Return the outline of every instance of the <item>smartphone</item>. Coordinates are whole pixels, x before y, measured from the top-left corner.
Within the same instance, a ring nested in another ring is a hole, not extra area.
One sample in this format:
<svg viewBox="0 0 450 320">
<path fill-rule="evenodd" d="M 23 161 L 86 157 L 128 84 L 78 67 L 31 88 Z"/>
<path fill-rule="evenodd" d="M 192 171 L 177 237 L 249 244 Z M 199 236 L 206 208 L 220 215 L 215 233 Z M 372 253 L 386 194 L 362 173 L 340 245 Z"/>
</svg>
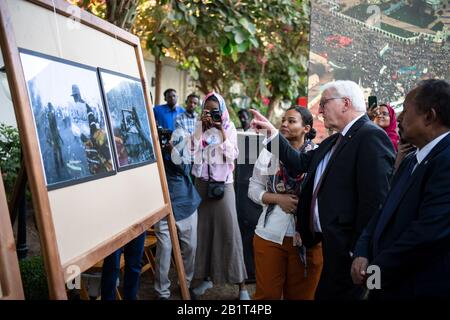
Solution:
<svg viewBox="0 0 450 320">
<path fill-rule="evenodd" d="M 378 106 L 377 99 L 377 97 L 375 96 L 369 96 L 368 99 L 368 110 L 372 109 L 377 106 Z"/>
</svg>

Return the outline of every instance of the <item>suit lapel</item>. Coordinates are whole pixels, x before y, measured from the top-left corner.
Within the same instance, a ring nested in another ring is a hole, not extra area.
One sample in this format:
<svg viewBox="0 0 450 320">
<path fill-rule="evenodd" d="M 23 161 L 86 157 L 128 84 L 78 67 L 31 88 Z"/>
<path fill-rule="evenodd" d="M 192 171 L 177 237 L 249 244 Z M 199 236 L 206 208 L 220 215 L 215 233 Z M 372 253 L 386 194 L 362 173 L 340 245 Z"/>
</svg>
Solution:
<svg viewBox="0 0 450 320">
<path fill-rule="evenodd" d="M 347 143 L 349 143 L 358 130 L 368 121 L 370 121 L 366 114 L 364 116 L 357 120 L 351 127 L 343 138 L 343 140 L 336 149 L 333 153 L 324 172 L 323 173 L 323 182 L 325 181 L 327 174 L 330 170 L 334 163 L 334 161 L 343 149 Z M 333 145 L 337 138 L 338 134 L 335 134 L 335 138 L 333 141 Z M 322 160 L 326 153 L 319 159 Z M 331 147 L 327 149 L 327 153 L 328 152 Z"/>
<path fill-rule="evenodd" d="M 388 224 L 394 213 L 397 209 L 406 193 L 416 181 L 419 177 L 423 176 L 423 172 L 426 170 L 429 161 L 450 145 L 450 134 L 449 134 L 437 144 L 425 158 L 419 163 L 409 179 L 407 184 L 400 194 L 395 205 L 392 209 L 389 216 L 384 219 L 384 224 L 380 230 L 379 237 Z M 399 170 L 398 178 L 403 170 Z M 409 156 L 415 157 L 415 153 Z M 393 181 L 393 185 L 395 185 L 396 181 Z M 406 162 L 405 160 L 402 164 Z"/>
<path fill-rule="evenodd" d="M 308 174 L 307 174 L 303 183 L 306 184 L 308 183 L 310 179 L 314 180 L 315 174 L 318 166 L 320 162 L 325 156 L 327 154 L 334 144 L 337 138 L 337 134 L 335 134 L 322 141 L 318 149 L 315 151 L 316 153 L 313 158 L 309 167 L 313 170 L 308 170 Z"/>
</svg>

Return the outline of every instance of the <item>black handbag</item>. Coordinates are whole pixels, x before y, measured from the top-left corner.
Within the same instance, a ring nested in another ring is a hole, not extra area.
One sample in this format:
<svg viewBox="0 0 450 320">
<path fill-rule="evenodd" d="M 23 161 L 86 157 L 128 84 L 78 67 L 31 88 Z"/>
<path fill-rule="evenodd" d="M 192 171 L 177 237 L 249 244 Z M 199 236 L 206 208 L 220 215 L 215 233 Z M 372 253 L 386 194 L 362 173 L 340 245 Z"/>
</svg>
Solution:
<svg viewBox="0 0 450 320">
<path fill-rule="evenodd" d="M 215 181 L 211 179 L 210 170 L 208 164 L 208 173 L 209 179 L 208 181 L 207 196 L 210 200 L 211 199 L 219 200 L 223 198 L 225 191 L 225 181 Z"/>
</svg>

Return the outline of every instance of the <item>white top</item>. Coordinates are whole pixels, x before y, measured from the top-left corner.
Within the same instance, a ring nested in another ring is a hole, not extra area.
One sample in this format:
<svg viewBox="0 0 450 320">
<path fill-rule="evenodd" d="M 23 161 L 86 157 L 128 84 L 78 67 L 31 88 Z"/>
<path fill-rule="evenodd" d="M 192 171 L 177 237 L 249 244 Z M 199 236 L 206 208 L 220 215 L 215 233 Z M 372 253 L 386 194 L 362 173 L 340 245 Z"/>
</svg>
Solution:
<svg viewBox="0 0 450 320">
<path fill-rule="evenodd" d="M 260 205 L 263 206 L 263 210 L 258 221 L 255 232 L 258 236 L 268 241 L 274 242 L 282 245 L 284 237 L 295 237 L 295 215 L 284 212 L 280 206 L 275 204 L 272 212 L 268 218 L 265 227 L 264 222 L 266 219 L 266 213 L 269 206 L 262 201 L 264 193 L 268 192 L 267 185 L 270 176 L 275 175 L 280 169 L 280 163 L 278 157 L 270 152 L 266 149 L 263 149 L 260 154 L 254 166 L 253 173 L 249 184 L 248 195 L 251 200 Z M 292 241 L 296 246 L 296 240 Z M 307 146 L 310 148 L 305 150 L 310 150 L 311 146 Z M 317 148 L 316 144 L 313 148 Z"/>
<path fill-rule="evenodd" d="M 258 236 L 266 240 L 282 245 L 284 237 L 287 236 L 293 237 L 295 232 L 295 219 L 293 214 L 289 214 L 284 212 L 279 205 L 275 205 L 271 214 L 268 218 L 266 225 L 264 227 L 264 223 L 268 206 L 262 202 L 263 195 L 267 192 L 267 182 L 270 176 L 276 174 L 280 168 L 278 158 L 266 149 L 263 149 L 260 154 L 254 166 L 253 173 L 249 184 L 248 195 L 251 200 L 259 205 L 263 206 L 263 210 L 258 221 L 255 232 Z"/>
</svg>

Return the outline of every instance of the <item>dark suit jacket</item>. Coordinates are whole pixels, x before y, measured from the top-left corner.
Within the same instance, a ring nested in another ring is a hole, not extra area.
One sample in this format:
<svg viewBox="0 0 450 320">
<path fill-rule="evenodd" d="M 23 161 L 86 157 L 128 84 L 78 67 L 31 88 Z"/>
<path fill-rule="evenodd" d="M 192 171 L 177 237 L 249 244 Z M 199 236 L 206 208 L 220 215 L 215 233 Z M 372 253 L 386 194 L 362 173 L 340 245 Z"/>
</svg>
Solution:
<svg viewBox="0 0 450 320">
<path fill-rule="evenodd" d="M 450 134 L 439 142 L 416 168 L 398 201 L 396 208 L 381 233 L 376 247 L 378 251 L 374 252 L 373 235 L 378 222 L 379 214 L 373 217 L 357 243 L 355 255 L 367 257 L 371 263 L 380 267 L 381 271 L 381 290 L 375 293 L 377 297 L 389 299 L 424 297 L 450 297 Z M 394 186 L 405 167 L 405 160 L 393 178 L 392 185 Z"/>
<path fill-rule="evenodd" d="M 361 293 L 361 289 L 353 285 L 350 275 L 350 269 L 352 261 L 350 253 L 353 249 L 357 239 L 373 214 L 377 212 L 385 197 L 389 188 L 389 180 L 392 174 L 394 161 L 394 153 L 392 144 L 384 131 L 370 121 L 366 114 L 354 123 L 334 153 L 324 174 L 324 178 L 318 196 L 319 213 L 321 226 L 323 234 L 323 252 L 324 264 L 321 279 L 316 294 L 317 299 L 357 299 Z M 317 149 L 306 153 L 300 153 L 291 147 L 287 140 L 279 135 L 279 159 L 294 173 L 307 172 L 306 176 L 303 182 L 297 212 L 298 226 L 304 245 L 310 246 L 317 242 L 309 228 L 311 200 L 313 192 L 315 172 L 320 162 L 332 147 L 337 138 L 336 134 L 324 140 Z M 271 144 L 274 154 L 276 152 L 275 139 Z"/>
</svg>

